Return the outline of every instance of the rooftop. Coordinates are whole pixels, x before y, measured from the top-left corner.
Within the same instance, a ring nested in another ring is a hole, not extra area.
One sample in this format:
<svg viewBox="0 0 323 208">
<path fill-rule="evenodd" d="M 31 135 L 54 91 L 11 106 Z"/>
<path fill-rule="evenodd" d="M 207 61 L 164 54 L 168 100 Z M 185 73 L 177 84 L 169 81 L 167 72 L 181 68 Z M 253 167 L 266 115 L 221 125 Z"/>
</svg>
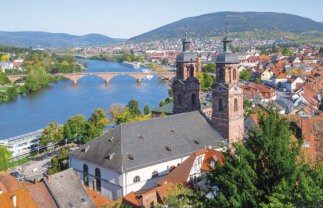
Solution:
<svg viewBox="0 0 323 208">
<path fill-rule="evenodd" d="M 129 123 L 122 124 L 75 150 L 68 153 L 69 156 L 88 161 L 98 164 L 106 168 L 114 170 L 122 173 L 146 167 L 173 159 L 188 156 L 195 152 L 205 148 L 205 146 L 212 146 L 212 148 L 218 148 L 223 145 L 227 144 L 225 139 L 214 129 L 212 124 L 200 111 L 191 112 L 173 115 Z"/>
</svg>

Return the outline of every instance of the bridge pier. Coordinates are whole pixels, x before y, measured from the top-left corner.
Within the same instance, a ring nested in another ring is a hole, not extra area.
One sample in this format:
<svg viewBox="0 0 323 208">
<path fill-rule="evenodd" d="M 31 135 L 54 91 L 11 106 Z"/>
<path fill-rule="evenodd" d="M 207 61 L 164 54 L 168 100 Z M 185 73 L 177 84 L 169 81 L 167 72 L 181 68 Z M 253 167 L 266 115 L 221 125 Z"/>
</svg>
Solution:
<svg viewBox="0 0 323 208">
<path fill-rule="evenodd" d="M 141 79 L 137 79 L 137 83 L 141 84 L 139 83 L 141 83 Z"/>
<path fill-rule="evenodd" d="M 105 79 L 105 83 L 108 84 L 109 84 L 109 79 Z"/>
</svg>

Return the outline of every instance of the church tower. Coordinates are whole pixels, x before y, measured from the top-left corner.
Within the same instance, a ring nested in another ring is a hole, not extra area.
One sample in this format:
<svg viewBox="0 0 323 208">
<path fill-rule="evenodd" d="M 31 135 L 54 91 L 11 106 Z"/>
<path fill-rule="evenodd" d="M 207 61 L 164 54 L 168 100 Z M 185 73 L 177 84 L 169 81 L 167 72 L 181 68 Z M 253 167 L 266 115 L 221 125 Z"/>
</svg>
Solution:
<svg viewBox="0 0 323 208">
<path fill-rule="evenodd" d="M 223 51 L 217 58 L 215 62 L 216 64 L 216 81 L 212 87 L 212 95 L 213 99 L 212 104 L 212 121 L 215 127 L 218 131 L 223 137 L 227 138 L 229 143 L 237 142 L 242 140 L 244 136 L 244 127 L 243 104 L 243 88 L 241 83 L 239 83 L 239 74 L 238 65 L 240 62 L 237 55 L 231 52 L 229 48 L 229 45 L 232 41 L 225 37 L 222 42 L 223 42 Z"/>
<path fill-rule="evenodd" d="M 179 113 L 192 111 L 200 109 L 200 83 L 197 78 L 197 74 L 200 70 L 200 65 L 195 55 L 190 50 L 190 42 L 187 37 L 187 32 L 182 42 L 183 44 L 183 49 L 182 53 L 177 56 L 176 61 L 176 69 L 177 67 L 176 75 L 176 79 L 173 83 L 173 113 Z"/>
</svg>

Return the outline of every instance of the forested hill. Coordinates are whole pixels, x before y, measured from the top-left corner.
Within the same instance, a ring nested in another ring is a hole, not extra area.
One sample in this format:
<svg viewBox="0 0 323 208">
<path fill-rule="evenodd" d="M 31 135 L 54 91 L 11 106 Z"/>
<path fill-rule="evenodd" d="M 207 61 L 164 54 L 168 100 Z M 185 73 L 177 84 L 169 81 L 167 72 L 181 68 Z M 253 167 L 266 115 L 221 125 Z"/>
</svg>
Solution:
<svg viewBox="0 0 323 208">
<path fill-rule="evenodd" d="M 0 45 L 11 46 L 23 47 L 42 48 L 62 48 L 82 46 L 90 46 L 110 44 L 127 41 L 125 39 L 121 39 L 111 38 L 110 37 L 98 34 L 90 34 L 81 36 L 73 35 L 62 33 L 35 32 L 23 31 L 25 32 L 8 32 L 0 31 Z"/>
<path fill-rule="evenodd" d="M 222 36 L 226 30 L 228 24 L 231 35 L 239 37 L 247 36 L 256 37 L 268 37 L 279 34 L 285 34 L 290 33 L 298 35 L 308 33 L 317 37 L 323 38 L 323 24 L 312 20 L 311 19 L 289 14 L 268 12 L 217 12 L 199 16 L 186 18 L 158 28 L 130 39 L 130 41 L 142 41 L 166 39 L 177 38 L 183 37 L 184 32 L 188 32 L 190 37 L 209 37 Z"/>
</svg>

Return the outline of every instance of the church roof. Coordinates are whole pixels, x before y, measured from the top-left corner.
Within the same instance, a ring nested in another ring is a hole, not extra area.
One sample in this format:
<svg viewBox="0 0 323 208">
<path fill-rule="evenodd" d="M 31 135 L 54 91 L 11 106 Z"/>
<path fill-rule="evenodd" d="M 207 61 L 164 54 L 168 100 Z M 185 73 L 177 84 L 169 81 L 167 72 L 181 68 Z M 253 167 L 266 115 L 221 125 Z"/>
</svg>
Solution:
<svg viewBox="0 0 323 208">
<path fill-rule="evenodd" d="M 224 64 L 236 64 L 240 63 L 240 60 L 238 59 L 238 55 L 233 53 L 224 52 L 220 54 L 219 54 L 216 59 L 215 63 Z"/>
<path fill-rule="evenodd" d="M 219 148 L 222 144 L 226 145 L 226 141 L 213 127 L 212 123 L 199 111 L 179 114 L 158 118 L 122 124 L 75 150 L 68 153 L 69 156 L 94 163 L 104 167 L 110 169 L 123 173 L 146 167 L 182 157 L 191 155 L 192 153 L 210 146 L 213 148 Z"/>
<path fill-rule="evenodd" d="M 185 52 L 183 52 L 177 56 L 176 61 L 177 62 L 197 62 L 197 59 L 194 53 L 187 51 Z"/>
</svg>

